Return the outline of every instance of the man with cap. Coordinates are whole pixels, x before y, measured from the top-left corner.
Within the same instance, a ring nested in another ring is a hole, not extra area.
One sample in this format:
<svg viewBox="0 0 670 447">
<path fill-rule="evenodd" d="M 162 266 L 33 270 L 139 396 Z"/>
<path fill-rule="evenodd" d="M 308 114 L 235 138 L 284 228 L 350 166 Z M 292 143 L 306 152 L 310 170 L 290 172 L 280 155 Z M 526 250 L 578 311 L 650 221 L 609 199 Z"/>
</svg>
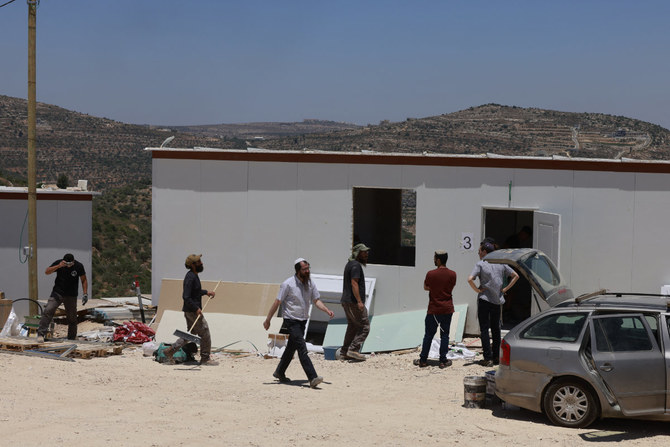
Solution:
<svg viewBox="0 0 670 447">
<path fill-rule="evenodd" d="M 414 364 L 420 367 L 426 367 L 428 356 L 434 335 L 439 327 L 440 331 L 439 365 L 441 369 L 451 365 L 451 361 L 447 359 L 450 325 L 454 309 L 452 291 L 456 283 L 456 273 L 445 266 L 449 255 L 446 251 L 435 251 L 434 256 L 434 264 L 436 268 L 427 272 L 424 282 L 424 290 L 429 291 L 429 302 L 425 319 L 425 334 L 419 359 L 414 361 Z"/>
<path fill-rule="evenodd" d="M 501 338 L 500 320 L 501 316 L 501 306 L 505 303 L 504 295 L 516 282 L 520 276 L 506 264 L 491 264 L 482 259 L 489 253 L 496 250 L 492 243 L 486 241 L 481 243 L 478 254 L 480 258 L 468 278 L 468 282 L 472 289 L 478 294 L 477 309 L 482 347 L 484 359 L 480 363 L 484 366 L 491 367 L 499 364 L 499 353 Z M 506 286 L 502 287 L 507 278 L 512 278 Z M 479 288 L 474 281 L 478 277 L 480 282 Z M 489 329 L 491 330 L 492 346 L 489 336 Z"/>
<path fill-rule="evenodd" d="M 294 261 L 295 275 L 285 280 L 281 285 L 276 299 L 272 305 L 263 326 L 266 330 L 270 329 L 271 320 L 276 314 L 280 304 L 283 304 L 283 326 L 288 332 L 289 336 L 288 343 L 273 375 L 281 383 L 287 383 L 291 380 L 286 377 L 285 373 L 296 351 L 311 388 L 316 388 L 324 379 L 317 374 L 309 356 L 304 336 L 305 329 L 309 314 L 310 303 L 322 311 L 328 314 L 331 319 L 334 315 L 332 311 L 327 308 L 320 299 L 320 295 L 315 285 L 310 278 L 310 264 L 303 258 L 299 258 Z"/>
<path fill-rule="evenodd" d="M 45 274 L 49 275 L 56 272 L 56 276 L 55 283 L 38 327 L 37 334 L 40 340 L 44 340 L 53 317 L 56 310 L 61 304 L 64 304 L 68 326 L 68 331 L 67 338 L 71 340 L 76 339 L 77 331 L 77 307 L 78 285 L 80 280 L 82 285 L 82 305 L 85 305 L 88 300 L 88 285 L 84 266 L 79 261 L 75 260 L 73 254 L 67 253 L 63 258 L 55 261 L 45 270 Z"/>
<path fill-rule="evenodd" d="M 367 263 L 370 248 L 362 243 L 357 243 L 352 249 L 352 254 L 344 268 L 343 281 L 343 289 L 341 301 L 348 323 L 340 353 L 342 358 L 363 361 L 367 359 L 360 351 L 370 331 L 370 324 L 365 303 L 366 296 L 365 279 L 363 268 Z"/>
<path fill-rule="evenodd" d="M 211 350 L 211 337 L 208 324 L 202 313 L 202 296 L 206 295 L 213 298 L 216 292 L 202 289 L 200 280 L 198 274 L 204 270 L 201 255 L 190 254 L 185 261 L 185 266 L 188 271 L 185 276 L 183 283 L 183 305 L 182 309 L 187 324 L 187 328 L 191 329 L 191 333 L 200 337 L 200 365 L 214 366 L 219 364 L 210 358 Z M 167 358 L 167 363 L 173 363 L 172 357 L 174 353 L 186 344 L 186 340 L 180 338 L 173 344 L 163 352 Z"/>
</svg>

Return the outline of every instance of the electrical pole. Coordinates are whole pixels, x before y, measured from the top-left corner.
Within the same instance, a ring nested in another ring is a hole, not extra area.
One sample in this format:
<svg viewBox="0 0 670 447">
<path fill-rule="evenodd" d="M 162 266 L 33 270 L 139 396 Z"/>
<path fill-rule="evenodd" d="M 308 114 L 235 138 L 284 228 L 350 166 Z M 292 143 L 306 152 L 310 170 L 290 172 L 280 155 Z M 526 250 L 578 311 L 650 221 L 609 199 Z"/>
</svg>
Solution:
<svg viewBox="0 0 670 447">
<path fill-rule="evenodd" d="M 29 264 L 29 298 L 36 301 L 30 301 L 29 308 L 30 315 L 38 315 L 38 310 L 36 300 L 38 300 L 37 255 L 37 242 L 36 169 L 36 12 L 39 0 L 27 0 L 28 8 L 28 123 L 28 194 Z"/>
</svg>

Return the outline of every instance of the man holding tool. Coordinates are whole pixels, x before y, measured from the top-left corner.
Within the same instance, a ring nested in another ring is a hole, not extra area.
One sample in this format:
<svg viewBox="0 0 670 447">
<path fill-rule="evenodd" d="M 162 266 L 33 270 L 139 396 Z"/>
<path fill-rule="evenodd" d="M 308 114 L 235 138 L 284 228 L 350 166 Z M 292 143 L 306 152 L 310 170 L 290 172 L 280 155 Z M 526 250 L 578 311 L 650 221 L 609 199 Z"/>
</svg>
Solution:
<svg viewBox="0 0 670 447">
<path fill-rule="evenodd" d="M 204 268 L 201 259 L 201 255 L 190 254 L 185 261 L 185 266 L 189 271 L 187 272 L 183 282 L 183 294 L 182 296 L 184 303 L 182 308 L 190 333 L 200 337 L 200 364 L 210 366 L 218 365 L 218 363 L 210 358 L 211 352 L 211 337 L 208 325 L 202 313 L 202 296 L 205 295 L 209 296 L 208 301 L 215 296 L 215 291 L 209 291 L 202 289 L 200 280 L 198 275 Z M 186 342 L 182 337 L 164 351 L 169 363 L 174 353 L 182 347 Z"/>
<path fill-rule="evenodd" d="M 289 337 L 288 342 L 280 361 L 273 375 L 281 384 L 290 382 L 285 373 L 296 351 L 302 367 L 306 374 L 311 388 L 316 388 L 324 379 L 317 374 L 309 356 L 304 336 L 306 322 L 309 316 L 310 303 L 327 314 L 332 318 L 335 314 L 326 307 L 320 299 L 320 295 L 315 285 L 310 278 L 310 264 L 303 258 L 299 258 L 294 261 L 295 275 L 289 278 L 282 283 L 277 297 L 273 304 L 263 325 L 267 331 L 270 326 L 271 320 L 276 314 L 280 304 L 283 303 L 283 325 L 288 331 Z"/>
</svg>

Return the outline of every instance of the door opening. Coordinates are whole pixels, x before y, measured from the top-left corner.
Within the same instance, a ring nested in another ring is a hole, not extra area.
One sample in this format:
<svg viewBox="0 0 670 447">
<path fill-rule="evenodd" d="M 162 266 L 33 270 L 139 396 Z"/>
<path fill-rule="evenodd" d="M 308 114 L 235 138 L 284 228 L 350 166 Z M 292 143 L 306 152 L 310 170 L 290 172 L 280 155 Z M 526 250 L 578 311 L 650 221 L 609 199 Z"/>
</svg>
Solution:
<svg viewBox="0 0 670 447">
<path fill-rule="evenodd" d="M 484 209 L 485 216 L 484 221 L 484 237 L 492 237 L 496 242 L 499 248 L 533 248 L 533 211 L 518 210 Z"/>
<path fill-rule="evenodd" d="M 483 221 L 482 238 L 489 237 L 494 239 L 498 248 L 535 248 L 545 253 L 554 263 L 558 268 L 559 258 L 559 237 L 560 215 L 535 210 L 505 209 L 499 209 L 483 208 Z M 519 281 L 509 291 L 505 298 L 506 302 L 503 307 L 503 328 L 509 329 L 529 317 L 533 314 L 533 292 L 531 283 L 518 271 L 520 277 Z"/>
</svg>

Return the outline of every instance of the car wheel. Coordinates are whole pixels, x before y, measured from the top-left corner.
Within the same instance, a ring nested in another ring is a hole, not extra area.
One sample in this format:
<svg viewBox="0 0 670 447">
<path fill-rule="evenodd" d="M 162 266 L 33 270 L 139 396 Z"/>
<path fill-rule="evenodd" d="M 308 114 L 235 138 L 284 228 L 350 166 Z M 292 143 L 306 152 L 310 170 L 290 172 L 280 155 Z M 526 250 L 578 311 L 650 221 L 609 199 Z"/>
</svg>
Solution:
<svg viewBox="0 0 670 447">
<path fill-rule="evenodd" d="M 548 387 L 544 395 L 544 411 L 553 424 L 566 427 L 579 428 L 586 427 L 595 421 L 599 414 L 599 410 L 593 393 L 589 387 L 578 381 L 574 380 L 559 380 Z"/>
</svg>

